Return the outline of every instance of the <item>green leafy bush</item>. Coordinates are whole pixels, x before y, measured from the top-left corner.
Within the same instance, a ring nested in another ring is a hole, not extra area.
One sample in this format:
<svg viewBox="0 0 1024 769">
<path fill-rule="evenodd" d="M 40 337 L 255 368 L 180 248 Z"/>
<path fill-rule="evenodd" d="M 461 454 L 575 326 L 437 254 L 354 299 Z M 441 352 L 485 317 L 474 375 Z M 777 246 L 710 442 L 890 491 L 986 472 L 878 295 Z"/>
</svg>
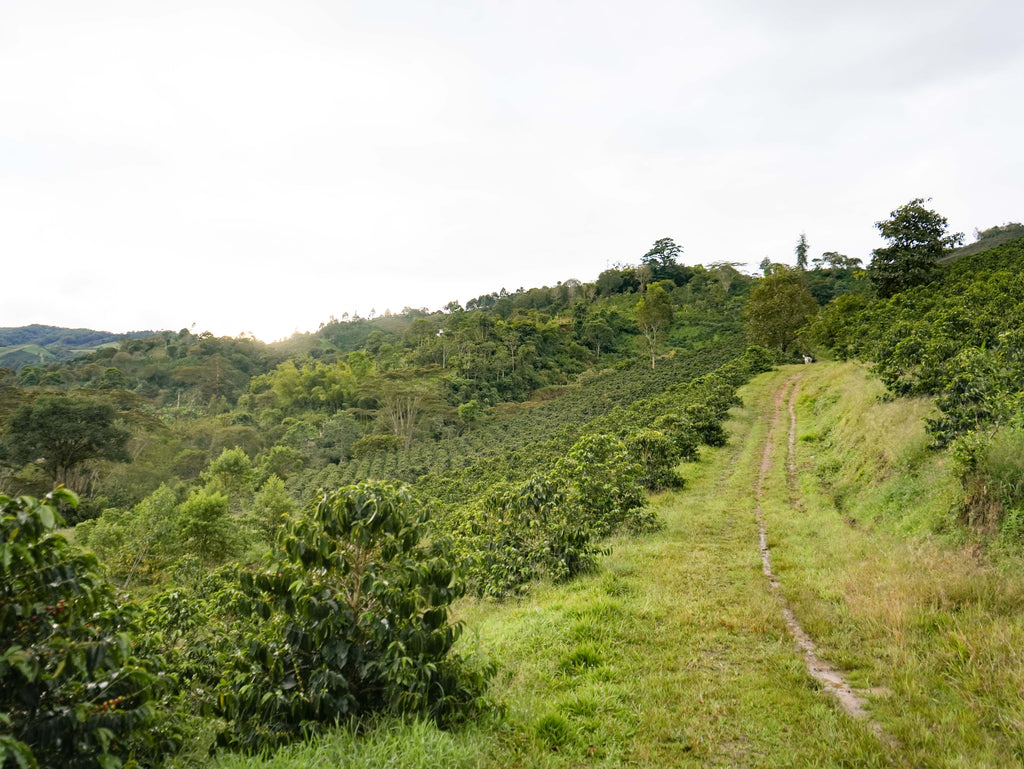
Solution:
<svg viewBox="0 0 1024 769">
<path fill-rule="evenodd" d="M 578 513 L 578 508 L 569 501 L 565 484 L 553 477 L 537 475 L 521 485 L 501 484 L 490 495 L 472 521 L 467 569 L 478 594 L 499 597 L 518 590 L 531 581 L 547 576 L 559 582 L 594 569 L 599 548 L 595 545 L 593 528 Z"/>
<path fill-rule="evenodd" d="M 450 557 L 438 542 L 425 543 L 427 513 L 404 489 L 378 483 L 365 483 L 324 494 L 306 515 L 290 523 L 281 540 L 282 550 L 259 572 L 242 572 L 239 615 L 254 614 L 259 620 L 234 656 L 217 696 L 217 710 L 231 723 L 223 741 L 252 751 L 310 733 L 342 720 L 379 711 L 428 717 L 440 723 L 454 722 L 487 706 L 484 697 L 490 669 L 473 669 L 452 650 L 462 626 L 448 622 L 448 607 L 465 590 Z"/>
<path fill-rule="evenodd" d="M 630 454 L 643 469 L 639 481 L 646 489 L 657 490 L 672 488 L 683 488 L 684 480 L 674 468 L 681 457 L 677 446 L 671 438 L 662 432 L 651 429 L 644 429 L 631 432 L 627 435 L 625 443 Z"/>
<path fill-rule="evenodd" d="M 656 430 L 667 436 L 672 442 L 676 456 L 681 461 L 696 462 L 699 458 L 698 448 L 700 439 L 690 422 L 676 413 L 667 413 L 656 418 L 652 423 L 652 429 Z"/>
<path fill-rule="evenodd" d="M 630 455 L 623 441 L 616 437 L 604 434 L 592 434 L 581 437 L 563 458 L 558 461 L 553 472 L 555 479 L 566 484 L 568 502 L 575 508 L 574 516 L 591 528 L 597 537 L 603 537 L 623 526 L 635 529 L 644 527 L 648 521 L 644 513 L 647 502 L 640 480 L 643 469 Z"/>
<path fill-rule="evenodd" d="M 396 451 L 402 446 L 402 441 L 397 435 L 372 434 L 363 437 L 353 443 L 350 449 L 352 455 L 354 459 L 361 459 L 377 452 Z"/>
<path fill-rule="evenodd" d="M 76 553 L 55 528 L 63 522 L 55 504 L 77 505 L 77 496 L 60 488 L 42 501 L 29 497 L 11 498 L 0 494 L 0 765 L 82 767 L 118 767 L 131 757 L 140 758 L 155 748 L 156 699 L 167 689 L 167 681 L 158 674 L 156 660 L 143 658 L 135 649 L 134 625 L 139 611 L 133 604 L 119 604 L 110 585 L 102 579 L 94 557 Z"/>
</svg>

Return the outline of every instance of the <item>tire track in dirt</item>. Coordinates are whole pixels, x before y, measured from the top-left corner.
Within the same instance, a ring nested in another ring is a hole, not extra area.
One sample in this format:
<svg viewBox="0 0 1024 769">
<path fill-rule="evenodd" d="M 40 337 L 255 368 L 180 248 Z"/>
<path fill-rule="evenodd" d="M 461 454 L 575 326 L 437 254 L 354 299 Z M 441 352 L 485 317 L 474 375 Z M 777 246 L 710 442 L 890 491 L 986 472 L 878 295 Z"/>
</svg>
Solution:
<svg viewBox="0 0 1024 769">
<path fill-rule="evenodd" d="M 773 446 L 776 433 L 783 418 L 784 404 L 788 405 L 789 420 L 786 465 L 790 506 L 802 509 L 798 491 L 795 451 L 796 431 L 795 406 L 801 374 L 789 378 L 777 391 L 773 402 L 771 422 L 765 443 L 758 475 L 754 487 L 755 511 L 759 532 L 759 541 L 763 570 L 771 590 L 778 601 L 787 627 L 803 655 L 808 672 L 828 692 L 835 697 L 842 709 L 852 718 L 866 722 L 870 729 L 882 740 L 891 746 L 895 746 L 895 740 L 885 732 L 880 724 L 871 718 L 867 710 L 868 701 L 850 686 L 842 672 L 820 657 L 814 642 L 804 630 L 785 598 L 779 578 L 773 571 L 766 524 L 761 503 L 764 495 L 764 483 L 773 465 Z"/>
</svg>

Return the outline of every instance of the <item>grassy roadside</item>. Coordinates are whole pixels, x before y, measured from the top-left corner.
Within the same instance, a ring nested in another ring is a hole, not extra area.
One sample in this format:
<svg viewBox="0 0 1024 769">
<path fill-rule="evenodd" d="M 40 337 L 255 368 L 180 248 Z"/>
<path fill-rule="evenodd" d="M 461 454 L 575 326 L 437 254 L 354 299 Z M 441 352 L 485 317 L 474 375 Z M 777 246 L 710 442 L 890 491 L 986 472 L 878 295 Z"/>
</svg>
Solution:
<svg viewBox="0 0 1024 769">
<path fill-rule="evenodd" d="M 1019 556 L 990 554 L 953 525 L 960 492 L 946 456 L 929 450 L 921 421 L 929 406 L 926 402 L 880 402 L 881 387 L 856 365 L 819 364 L 808 368 L 801 377 L 796 404 L 798 420 L 796 448 L 799 481 L 793 505 L 774 505 L 768 514 L 775 565 L 792 608 L 832 661 L 846 670 L 851 683 L 869 695 L 874 716 L 898 742 L 901 765 L 928 767 L 1004 767 L 1024 764 L 1024 615 L 1024 577 Z"/>
<path fill-rule="evenodd" d="M 492 693 L 506 705 L 506 717 L 446 735 L 421 724 L 383 723 L 361 740 L 343 733 L 262 762 L 227 756 L 218 767 L 378 766 L 553 767 L 837 767 L 841 766 L 1002 767 L 1024 762 L 1024 669 L 1017 651 L 1024 646 L 1024 569 L 1007 555 L 994 562 L 949 533 L 950 507 L 957 489 L 941 456 L 927 452 L 919 421 L 928 404 L 879 403 L 877 386 L 856 366 L 823 363 L 808 367 L 789 367 L 759 377 L 742 391 L 746 408 L 735 411 L 728 447 L 707 452 L 701 464 L 685 466 L 688 487 L 653 501 L 668 526 L 657 535 L 616 541 L 600 572 L 561 586 L 541 585 L 516 604 L 465 601 L 459 608 L 470 630 L 464 641 L 500 662 Z M 880 742 L 865 723 L 849 719 L 807 674 L 761 572 L 753 491 L 776 393 L 792 376 L 799 376 L 796 483 L 787 478 L 788 411 L 773 437 L 775 460 L 765 480 L 762 501 L 774 566 L 786 597 L 823 656 L 846 671 L 851 683 L 869 698 L 872 716 L 899 742 L 894 748 Z"/>
<path fill-rule="evenodd" d="M 709 453 L 702 464 L 688 467 L 688 489 L 655 500 L 667 530 L 646 539 L 615 542 L 602 573 L 561 587 L 541 589 L 515 608 L 478 605 L 466 617 L 498 658 L 509 662 L 495 688 L 505 692 L 513 731 L 492 765 L 553 766 L 886 766 L 883 748 L 864 725 L 847 719 L 812 683 L 796 653 L 762 575 L 751 491 L 767 426 L 758 407 L 740 412 L 730 426 L 733 434 L 729 447 Z M 771 398 L 770 386 L 765 381 L 747 389 L 752 403 Z M 551 739 L 548 726 L 560 723 L 560 739 Z M 585 667 L 574 663 L 583 657 L 592 660 Z"/>
</svg>

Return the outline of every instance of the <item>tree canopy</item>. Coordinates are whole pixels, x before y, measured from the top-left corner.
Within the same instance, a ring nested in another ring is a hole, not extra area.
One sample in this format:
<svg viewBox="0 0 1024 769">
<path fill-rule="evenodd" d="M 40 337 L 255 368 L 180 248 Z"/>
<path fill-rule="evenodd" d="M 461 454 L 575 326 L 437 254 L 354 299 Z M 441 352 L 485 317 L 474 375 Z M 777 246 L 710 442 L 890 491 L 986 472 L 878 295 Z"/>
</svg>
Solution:
<svg viewBox="0 0 1024 769">
<path fill-rule="evenodd" d="M 744 313 L 748 337 L 752 343 L 787 351 L 791 349 L 797 338 L 797 332 L 817 309 L 817 303 L 809 291 L 803 271 L 781 265 L 772 265 L 766 277 L 752 289 Z"/>
<path fill-rule="evenodd" d="M 868 270 L 872 282 L 879 296 L 886 298 L 912 287 L 930 282 L 934 277 L 937 260 L 947 250 L 963 242 L 963 233 L 947 234 L 948 223 L 946 218 L 924 206 L 927 201 L 922 198 L 917 198 L 891 212 L 889 219 L 874 224 L 889 245 L 875 250 Z"/>
<path fill-rule="evenodd" d="M 806 270 L 808 265 L 808 259 L 809 245 L 807 241 L 805 233 L 801 233 L 797 244 L 794 250 L 796 257 L 796 265 L 798 269 Z"/>
<path fill-rule="evenodd" d="M 2 450 L 7 462 L 16 466 L 38 461 L 55 483 L 70 485 L 73 469 L 90 459 L 129 460 L 124 448 L 130 434 L 116 424 L 118 415 L 111 403 L 83 396 L 82 395 L 42 395 L 20 408 L 11 421 Z"/>
<path fill-rule="evenodd" d="M 648 342 L 650 351 L 651 369 L 655 368 L 656 351 L 663 333 L 671 321 L 673 310 L 671 296 L 658 282 L 648 287 L 647 291 L 637 304 L 636 311 L 637 324 Z"/>
<path fill-rule="evenodd" d="M 687 282 L 694 273 L 691 269 L 679 264 L 677 260 L 682 254 L 683 250 L 682 246 L 676 244 L 672 238 L 665 237 L 657 240 L 641 259 L 639 270 L 649 272 L 649 281 L 671 280 L 677 285 L 681 285 Z"/>
</svg>

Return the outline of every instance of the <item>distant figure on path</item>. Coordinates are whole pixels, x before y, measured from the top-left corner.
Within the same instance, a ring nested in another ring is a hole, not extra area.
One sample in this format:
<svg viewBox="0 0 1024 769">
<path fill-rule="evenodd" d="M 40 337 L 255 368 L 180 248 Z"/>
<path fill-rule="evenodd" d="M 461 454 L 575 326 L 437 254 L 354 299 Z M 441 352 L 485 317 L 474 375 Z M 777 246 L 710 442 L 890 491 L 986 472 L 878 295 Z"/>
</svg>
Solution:
<svg viewBox="0 0 1024 769">
<path fill-rule="evenodd" d="M 809 364 L 813 362 L 813 358 L 812 357 L 805 354 L 804 356 L 803 354 L 803 360 L 804 364 Z"/>
</svg>

